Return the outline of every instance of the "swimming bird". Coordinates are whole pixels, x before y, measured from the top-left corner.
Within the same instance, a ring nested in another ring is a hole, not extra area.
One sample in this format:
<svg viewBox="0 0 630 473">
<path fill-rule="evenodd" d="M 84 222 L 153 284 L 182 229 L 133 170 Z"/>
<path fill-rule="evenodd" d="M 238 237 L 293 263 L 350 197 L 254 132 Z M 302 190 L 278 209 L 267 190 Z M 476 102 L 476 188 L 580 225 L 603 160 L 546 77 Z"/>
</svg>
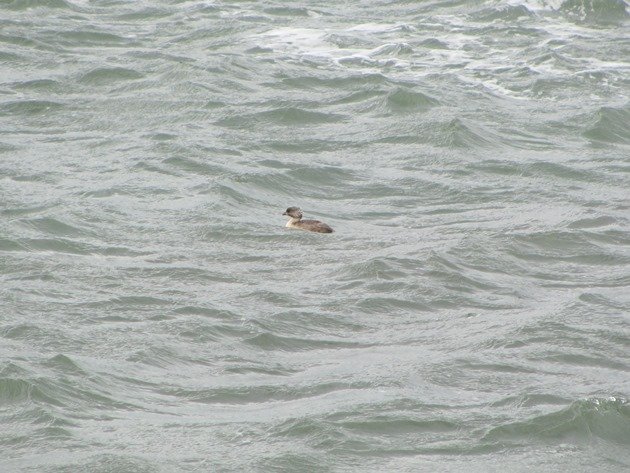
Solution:
<svg viewBox="0 0 630 473">
<path fill-rule="evenodd" d="M 302 220 L 303 215 L 301 209 L 297 207 L 290 207 L 282 214 L 290 217 L 290 218 L 285 227 L 300 229 L 313 232 L 326 233 L 332 233 L 333 229 L 327 224 L 317 220 Z"/>
</svg>

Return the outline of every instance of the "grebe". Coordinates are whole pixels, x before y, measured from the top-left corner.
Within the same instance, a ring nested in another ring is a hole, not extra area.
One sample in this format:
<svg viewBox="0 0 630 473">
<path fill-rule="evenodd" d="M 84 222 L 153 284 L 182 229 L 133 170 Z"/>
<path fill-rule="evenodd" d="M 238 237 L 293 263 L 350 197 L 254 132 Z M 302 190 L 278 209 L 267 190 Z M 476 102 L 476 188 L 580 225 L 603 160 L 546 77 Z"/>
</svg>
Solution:
<svg viewBox="0 0 630 473">
<path fill-rule="evenodd" d="M 303 215 L 299 207 L 290 207 L 282 214 L 290 217 L 290 220 L 287 222 L 286 227 L 300 229 L 313 232 L 326 233 L 332 233 L 333 229 L 329 225 L 317 220 L 302 220 Z"/>
</svg>

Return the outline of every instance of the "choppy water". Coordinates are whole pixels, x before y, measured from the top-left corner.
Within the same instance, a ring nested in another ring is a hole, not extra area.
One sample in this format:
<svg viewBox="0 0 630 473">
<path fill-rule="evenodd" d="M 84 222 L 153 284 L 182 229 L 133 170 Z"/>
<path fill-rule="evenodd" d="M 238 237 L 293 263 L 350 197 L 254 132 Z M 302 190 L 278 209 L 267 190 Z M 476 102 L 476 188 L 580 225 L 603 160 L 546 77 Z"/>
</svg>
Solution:
<svg viewBox="0 0 630 473">
<path fill-rule="evenodd" d="M 358 2 L 269 2 L 14 0 L 0 4 L 0 470 L 4 472 L 345 471 L 626 471 L 630 466 L 630 205 L 629 6 L 619 0 Z M 292 204 L 335 227 L 332 236 L 286 230 L 281 212 Z"/>
</svg>

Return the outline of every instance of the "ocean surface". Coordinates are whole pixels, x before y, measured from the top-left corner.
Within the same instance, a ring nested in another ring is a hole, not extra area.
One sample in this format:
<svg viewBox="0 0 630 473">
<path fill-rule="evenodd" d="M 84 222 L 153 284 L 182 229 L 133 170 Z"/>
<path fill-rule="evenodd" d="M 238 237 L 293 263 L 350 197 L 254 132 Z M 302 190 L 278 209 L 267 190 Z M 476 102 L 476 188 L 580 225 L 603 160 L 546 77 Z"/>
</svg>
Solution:
<svg viewBox="0 0 630 473">
<path fill-rule="evenodd" d="M 8 0 L 0 2 L 0 472 L 628 472 L 630 459 L 630 3 L 619 0 L 235 1 Z M 332 226 L 336 233 L 319 234 L 287 229 L 282 212 L 291 205 Z"/>
</svg>

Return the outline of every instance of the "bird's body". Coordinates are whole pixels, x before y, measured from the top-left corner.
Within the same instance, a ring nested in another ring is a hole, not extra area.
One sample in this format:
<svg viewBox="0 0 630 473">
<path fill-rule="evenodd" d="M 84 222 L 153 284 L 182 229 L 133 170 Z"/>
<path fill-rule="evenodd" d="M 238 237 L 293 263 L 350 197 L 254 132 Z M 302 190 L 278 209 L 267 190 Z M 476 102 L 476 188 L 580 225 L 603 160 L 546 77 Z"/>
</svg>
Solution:
<svg viewBox="0 0 630 473">
<path fill-rule="evenodd" d="M 287 228 L 292 228 L 321 233 L 332 233 L 333 229 L 327 224 L 317 220 L 302 220 L 302 211 L 297 207 L 290 207 L 282 214 L 290 217 L 290 218 L 286 225 Z"/>
</svg>

